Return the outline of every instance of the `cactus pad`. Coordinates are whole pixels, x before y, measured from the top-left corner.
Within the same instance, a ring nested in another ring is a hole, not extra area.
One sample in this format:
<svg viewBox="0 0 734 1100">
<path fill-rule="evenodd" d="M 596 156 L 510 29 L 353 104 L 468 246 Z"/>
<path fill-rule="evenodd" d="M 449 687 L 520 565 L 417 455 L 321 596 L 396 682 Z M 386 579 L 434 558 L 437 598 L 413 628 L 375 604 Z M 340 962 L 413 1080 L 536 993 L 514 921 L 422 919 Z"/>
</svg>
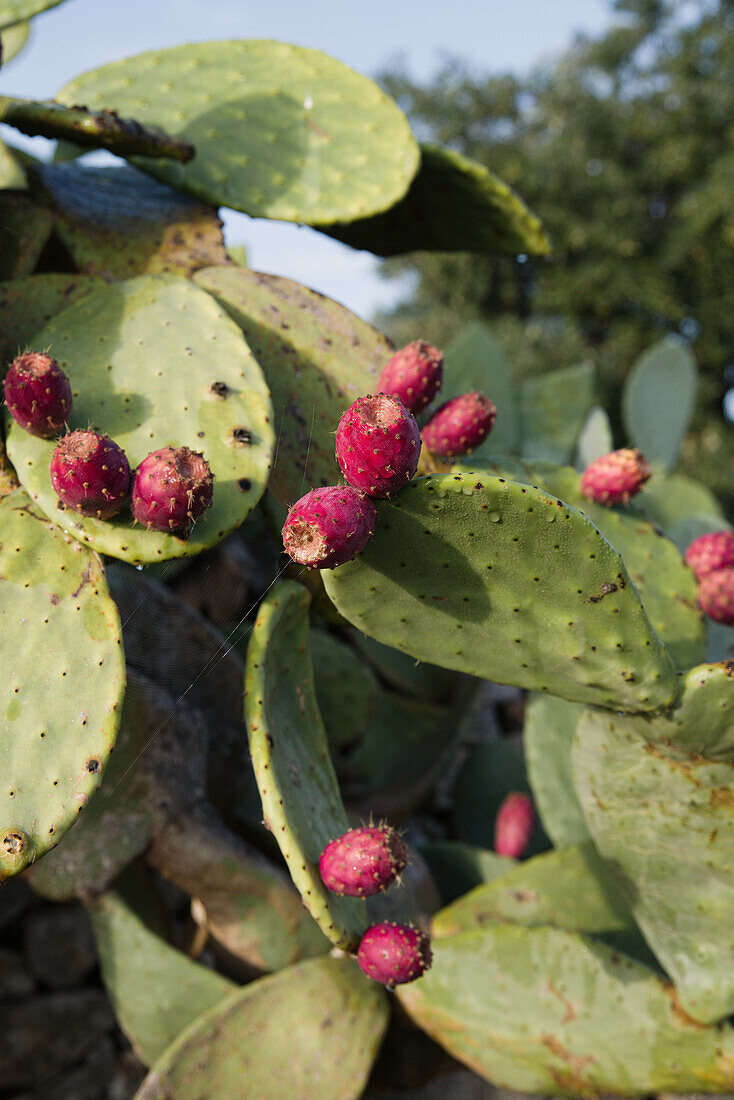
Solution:
<svg viewBox="0 0 734 1100">
<path fill-rule="evenodd" d="M 319 855 L 328 842 L 347 831 L 349 826 L 329 753 L 323 723 L 317 707 L 308 641 L 308 593 L 304 587 L 288 581 L 278 583 L 261 604 L 248 647 L 245 684 L 245 711 L 252 762 L 261 796 L 265 822 L 275 837 L 306 907 L 332 943 L 346 950 L 355 950 L 366 927 L 364 901 L 332 895 L 321 882 L 318 866 Z"/>
<path fill-rule="evenodd" d="M 579 435 L 576 462 L 577 467 L 582 470 L 592 462 L 613 450 L 613 436 L 609 418 L 603 407 L 596 406 L 589 411 Z"/>
<path fill-rule="evenodd" d="M 477 846 L 447 840 L 422 843 L 419 847 L 420 853 L 426 861 L 439 889 L 443 901 L 446 905 L 478 886 L 504 876 L 516 864 L 514 859 Z"/>
<path fill-rule="evenodd" d="M 243 269 L 217 267 L 197 272 L 195 283 L 215 296 L 240 327 L 263 371 L 271 391 L 274 409 L 274 425 L 278 435 L 276 460 L 267 489 L 287 508 L 309 488 L 334 484 L 340 475 L 334 457 L 334 433 L 342 413 L 356 398 L 374 390 L 380 370 L 392 353 L 391 345 L 379 332 L 336 302 L 290 280 Z"/>
<path fill-rule="evenodd" d="M 59 5 L 64 0 L 0 0 L 0 29 L 4 29 L 34 16 L 44 11 Z"/>
<path fill-rule="evenodd" d="M 27 173 L 22 163 L 5 143 L 0 141 L 0 190 L 21 191 L 28 191 Z M 3 62 L 9 36 L 9 32 L 3 32 L 2 40 Z M 26 23 L 19 25 L 28 27 Z"/>
<path fill-rule="evenodd" d="M 689 348 L 682 342 L 666 338 L 647 350 L 637 361 L 626 379 L 622 395 L 622 415 L 631 444 L 640 449 L 652 465 L 667 470 L 675 466 L 682 441 L 687 431 L 694 408 L 697 382 L 697 372 L 694 358 Z"/>
<path fill-rule="evenodd" d="M 641 715 L 630 726 L 640 737 L 663 744 L 673 754 L 679 752 L 714 760 L 731 761 L 734 750 L 734 661 L 698 665 L 680 676 L 680 696 L 676 707 L 650 721 Z"/>
<path fill-rule="evenodd" d="M 200 268 L 227 262 L 220 221 L 214 208 L 196 201 L 128 166 L 94 167 L 72 163 L 40 165 L 33 171 L 56 215 L 55 231 L 68 250 L 79 272 L 113 281 L 147 273 L 176 272 L 187 275 Z"/>
<path fill-rule="evenodd" d="M 372 669 L 360 659 L 354 649 L 325 631 L 312 629 L 310 636 L 310 647 L 318 706 L 323 719 L 329 744 L 332 749 L 338 749 L 355 741 L 367 730 L 377 709 L 380 687 Z"/>
<path fill-rule="evenodd" d="M 461 473 L 415 479 L 391 502 L 378 502 L 378 522 L 374 536 L 359 558 L 324 576 L 325 589 L 341 614 L 361 630 L 416 657 L 485 678 L 625 710 L 655 710 L 672 702 L 677 687 L 671 661 L 650 625 L 620 557 L 586 517 L 541 490 L 484 474 Z"/>
<path fill-rule="evenodd" d="M 498 925 L 435 941 L 433 967 L 420 981 L 400 988 L 398 997 L 415 1022 L 460 1061 L 505 1089 L 556 1096 L 593 1096 L 610 1093 L 636 1097 L 659 1092 L 731 1092 L 734 1085 L 734 1034 L 728 1024 L 702 1028 L 682 1012 L 672 986 L 649 968 L 588 937 L 551 928 Z"/>
<path fill-rule="evenodd" d="M 585 362 L 578 365 L 548 372 L 525 379 L 521 385 L 521 411 L 522 455 L 531 461 L 540 460 L 563 463 L 569 461 L 574 457 L 577 441 L 594 400 L 596 370 L 593 363 Z M 494 451 L 500 451 L 495 442 Z"/>
<path fill-rule="evenodd" d="M 531 695 L 526 704 L 523 743 L 527 771 L 536 807 L 546 832 L 556 848 L 563 848 L 588 839 L 590 834 L 573 783 L 571 752 L 574 733 L 583 709 L 580 705 L 550 696 Z"/>
<path fill-rule="evenodd" d="M 137 1055 L 147 1067 L 154 1063 L 186 1027 L 237 989 L 234 984 L 216 972 L 192 961 L 189 957 L 171 946 L 149 929 L 118 893 L 111 892 L 103 895 L 89 907 L 103 979 L 119 1025 L 130 1040 Z"/>
<path fill-rule="evenodd" d="M 473 460 L 491 454 L 510 454 L 519 449 L 520 433 L 520 421 L 519 392 L 513 380 L 512 368 L 503 349 L 487 325 L 481 322 L 473 322 L 466 326 L 445 349 L 446 366 L 440 401 L 474 390 L 485 393 L 498 407 L 498 417 L 487 440 L 473 451 Z"/>
<path fill-rule="evenodd" d="M 35 275 L 0 283 L 0 373 L 4 373 L 7 364 L 20 352 L 28 348 L 32 337 L 55 315 L 84 296 L 96 284 L 94 279 L 84 276 L 53 273 Z"/>
<path fill-rule="evenodd" d="M 53 226 L 53 215 L 47 210 L 36 204 L 27 196 L 18 192 L 0 191 L 0 279 L 7 280 L 27 276 L 32 272 L 51 234 Z"/>
<path fill-rule="evenodd" d="M 633 724 L 619 716 L 588 711 L 578 725 L 574 746 L 574 767 L 577 789 L 594 840 L 602 856 L 613 863 L 641 930 L 675 984 L 681 1005 L 688 1014 L 705 1023 L 716 1021 L 734 1011 L 734 949 L 728 927 L 734 899 L 731 871 L 734 856 L 734 764 L 716 763 L 696 754 L 671 757 L 636 735 Z"/>
<path fill-rule="evenodd" d="M 199 198 L 256 216 L 317 225 L 368 217 L 390 207 L 404 195 L 418 167 L 419 151 L 402 111 L 372 82 L 318 51 L 265 40 L 201 43 L 148 52 L 83 74 L 61 89 L 56 100 L 67 105 L 83 102 L 92 109 L 109 108 L 182 137 L 195 145 L 197 156 L 187 167 L 162 161 L 140 161 L 140 168 Z"/>
<path fill-rule="evenodd" d="M 351 219 L 349 224 L 320 227 L 328 234 L 355 248 L 368 250 L 380 256 L 391 256 L 418 250 L 461 251 L 516 256 L 521 252 L 544 256 L 551 249 L 539 220 L 507 185 L 484 166 L 453 150 L 430 145 L 422 145 L 420 167 L 404 199 L 384 212 L 370 218 Z"/>
<path fill-rule="evenodd" d="M 98 558 L 41 516 L 20 489 L 0 500 L 0 630 L 5 697 L 0 734 L 0 880 L 19 872 L 56 845 L 78 817 L 98 787 L 115 740 L 125 680 L 119 621 Z"/>
<path fill-rule="evenodd" d="M 387 996 L 377 984 L 364 978 L 351 960 L 325 958 L 302 963 L 259 980 L 234 993 L 188 1028 L 158 1061 L 136 1095 L 136 1100 L 196 1100 L 207 1095 L 222 1100 L 242 1100 L 244 1083 L 249 1096 L 270 1100 L 289 1096 L 322 1100 L 357 1100 L 361 1096 L 388 1020 Z"/>
<path fill-rule="evenodd" d="M 54 317 L 35 339 L 50 350 L 71 380 L 74 402 L 70 427 L 95 425 L 123 447 L 132 467 L 152 451 L 169 444 L 202 451 L 214 474 L 214 502 L 186 539 L 136 526 L 128 512 L 106 522 L 60 509 L 47 470 L 55 443 L 30 436 L 12 422 L 7 433 L 7 451 L 18 472 L 20 481 L 49 518 L 98 551 L 133 562 L 149 562 L 195 554 L 217 542 L 241 523 L 262 494 L 269 470 L 273 445 L 270 399 L 260 371 L 239 330 L 214 300 L 186 280 L 172 275 L 149 275 L 118 284 L 97 286 L 80 301 Z"/>
</svg>

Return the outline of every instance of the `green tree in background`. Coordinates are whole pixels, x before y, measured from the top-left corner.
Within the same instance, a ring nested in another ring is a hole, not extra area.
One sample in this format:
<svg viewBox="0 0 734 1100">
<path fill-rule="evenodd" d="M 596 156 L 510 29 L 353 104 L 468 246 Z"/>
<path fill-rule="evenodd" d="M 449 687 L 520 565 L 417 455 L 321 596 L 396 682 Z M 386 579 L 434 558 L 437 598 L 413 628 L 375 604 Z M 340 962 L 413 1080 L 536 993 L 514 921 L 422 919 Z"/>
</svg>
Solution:
<svg viewBox="0 0 734 1100">
<path fill-rule="evenodd" d="M 689 439 L 682 463 L 732 501 L 728 458 L 734 455 L 734 430 L 723 419 L 721 401 L 726 388 L 725 369 L 734 362 L 734 206 L 731 181 L 734 176 L 734 0 L 694 0 L 688 4 L 663 0 L 617 0 L 615 25 L 599 40 L 580 38 L 559 61 L 524 78 L 474 75 L 458 62 L 449 63 L 429 85 L 416 85 L 404 71 L 385 74 L 381 80 L 408 113 L 421 136 L 453 147 L 485 164 L 512 185 L 543 219 L 554 246 L 550 260 L 508 260 L 462 254 L 416 254 L 384 263 L 386 277 L 414 271 L 418 279 L 412 296 L 381 322 L 400 342 L 421 335 L 444 344 L 469 320 L 486 319 L 524 372 L 569 363 L 589 355 L 601 365 L 605 402 L 614 409 L 618 383 L 639 353 L 666 333 L 676 333 L 692 343 L 704 380 L 695 432 Z"/>
</svg>

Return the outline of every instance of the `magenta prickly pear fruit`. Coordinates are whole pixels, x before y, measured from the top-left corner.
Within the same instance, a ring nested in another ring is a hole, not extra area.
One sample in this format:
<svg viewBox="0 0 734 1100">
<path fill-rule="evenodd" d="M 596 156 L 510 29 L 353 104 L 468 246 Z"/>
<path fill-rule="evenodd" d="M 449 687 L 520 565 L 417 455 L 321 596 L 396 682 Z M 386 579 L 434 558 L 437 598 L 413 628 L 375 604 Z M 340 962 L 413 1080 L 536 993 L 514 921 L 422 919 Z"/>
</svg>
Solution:
<svg viewBox="0 0 734 1100">
<path fill-rule="evenodd" d="M 727 531 L 714 531 L 701 535 L 692 541 L 685 553 L 685 560 L 691 568 L 699 581 L 713 571 L 734 566 L 734 533 Z"/>
<path fill-rule="evenodd" d="M 358 950 L 357 961 L 366 976 L 390 987 L 412 981 L 420 977 L 431 966 L 432 956 L 429 938 L 413 926 L 384 922 L 371 927 L 364 933 Z"/>
<path fill-rule="evenodd" d="M 518 858 L 527 850 L 535 825 L 535 814 L 532 801 L 528 795 L 518 792 L 512 792 L 505 797 L 495 818 L 494 847 L 497 854 Z"/>
<path fill-rule="evenodd" d="M 734 625 L 734 568 L 723 568 L 708 573 L 700 582 L 698 592 L 699 603 L 703 611 L 714 621 L 727 625 Z"/>
<path fill-rule="evenodd" d="M 355 558 L 373 535 L 377 512 L 372 501 L 349 485 L 320 488 L 310 491 L 291 507 L 282 530 L 284 548 L 291 558 L 298 563 L 313 568 L 333 568 Z"/>
<path fill-rule="evenodd" d="M 626 448 L 617 450 L 600 457 L 585 468 L 580 481 L 580 490 L 587 499 L 610 506 L 616 504 L 627 504 L 632 497 L 636 495 L 650 477 L 652 472 L 648 464 L 639 450 Z"/>
<path fill-rule="evenodd" d="M 124 506 L 129 489 L 131 475 L 128 460 L 123 450 L 107 436 L 90 430 L 75 430 L 65 435 L 56 446 L 50 465 L 51 480 L 55 491 L 64 505 L 85 516 L 108 519 L 120 512 Z"/>
<path fill-rule="evenodd" d="M 320 856 L 319 867 L 322 880 L 329 890 L 337 894 L 353 897 L 367 897 L 376 894 L 390 886 L 404 869 L 407 862 L 407 851 L 401 839 L 394 830 L 386 826 L 366 826 L 353 829 L 333 840 L 326 846 Z"/>
<path fill-rule="evenodd" d="M 420 340 L 409 344 L 395 353 L 382 370 L 378 382 L 378 390 L 397 398 L 409 412 L 415 415 L 424 409 L 435 398 L 441 387 L 444 361 L 442 353 L 426 341 Z"/>
<path fill-rule="evenodd" d="M 468 454 L 485 440 L 493 427 L 497 413 L 495 405 L 484 395 L 475 390 L 452 399 L 442 405 L 423 428 L 422 437 L 425 446 L 436 455 L 452 457 Z"/>
<path fill-rule="evenodd" d="M 18 424 L 27 431 L 37 436 L 48 438 L 58 434 L 63 428 L 70 415 L 72 404 L 71 388 L 67 376 L 50 356 L 36 352 L 27 352 L 18 356 L 10 365 L 4 383 L 5 402 L 11 414 Z"/>
<path fill-rule="evenodd" d="M 336 457 L 345 478 L 354 488 L 373 497 L 384 498 L 394 495 L 406 485 L 416 472 L 421 448 L 420 431 L 414 418 L 397 398 L 381 393 L 360 398 L 349 407 L 341 417 L 336 434 Z"/>
<path fill-rule="evenodd" d="M 211 504 L 213 496 L 213 476 L 207 462 L 201 454 L 184 447 L 175 448 L 167 446 L 148 455 L 134 471 L 131 495 L 131 508 L 135 519 L 149 529 L 177 534 L 185 533 Z"/>
</svg>

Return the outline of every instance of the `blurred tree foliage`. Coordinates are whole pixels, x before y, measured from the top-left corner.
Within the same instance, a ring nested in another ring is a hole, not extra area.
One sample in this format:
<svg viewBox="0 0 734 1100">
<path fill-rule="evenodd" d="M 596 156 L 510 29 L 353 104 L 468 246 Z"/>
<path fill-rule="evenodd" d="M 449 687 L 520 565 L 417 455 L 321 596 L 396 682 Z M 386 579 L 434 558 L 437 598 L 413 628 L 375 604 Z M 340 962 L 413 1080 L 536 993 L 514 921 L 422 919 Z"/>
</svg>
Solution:
<svg viewBox="0 0 734 1100">
<path fill-rule="evenodd" d="M 545 222 L 554 250 L 550 260 L 500 259 L 463 254 L 414 254 L 384 263 L 387 278 L 413 271 L 417 277 L 411 297 L 379 322 L 401 343 L 420 335 L 445 345 L 469 319 L 487 319 L 523 373 L 592 357 L 600 364 L 605 402 L 616 419 L 619 383 L 638 354 L 667 332 L 691 341 L 703 376 L 696 428 L 686 447 L 683 465 L 734 503 L 729 462 L 734 455 L 734 429 L 723 420 L 721 400 L 726 389 L 725 368 L 734 376 L 734 0 L 617 0 L 614 26 L 599 40 L 581 38 L 553 65 L 521 78 L 510 76 L 477 77 L 456 61 L 447 65 L 429 85 L 417 85 L 401 70 L 383 74 L 382 82 L 409 114 L 419 137 L 445 143 L 487 165 L 514 187 Z"/>
</svg>

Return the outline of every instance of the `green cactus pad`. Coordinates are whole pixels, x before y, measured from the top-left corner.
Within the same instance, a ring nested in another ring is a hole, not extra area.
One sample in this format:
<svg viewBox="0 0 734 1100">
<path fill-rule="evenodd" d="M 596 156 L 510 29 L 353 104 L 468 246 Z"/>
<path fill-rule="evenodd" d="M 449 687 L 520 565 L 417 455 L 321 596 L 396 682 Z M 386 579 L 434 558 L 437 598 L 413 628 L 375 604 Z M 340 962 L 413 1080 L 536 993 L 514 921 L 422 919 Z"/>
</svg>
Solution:
<svg viewBox="0 0 734 1100">
<path fill-rule="evenodd" d="M 497 405 L 498 415 L 488 439 L 473 452 L 476 459 L 491 454 L 507 454 L 515 452 L 519 448 L 520 434 L 519 392 L 513 380 L 512 369 L 503 349 L 486 325 L 481 322 L 473 322 L 462 329 L 458 336 L 445 348 L 445 375 L 440 397 L 441 401 L 475 390 L 485 393 Z"/>
<path fill-rule="evenodd" d="M 551 248 L 539 220 L 507 185 L 484 166 L 453 150 L 425 144 L 421 146 L 420 167 L 405 197 L 385 212 L 369 218 L 351 219 L 348 225 L 319 226 L 328 234 L 355 248 L 369 251 L 381 256 L 391 256 L 418 250 L 461 251 L 516 256 L 520 253 L 546 255 Z"/>
<path fill-rule="evenodd" d="M 354 645 L 379 675 L 381 679 L 387 686 L 430 703 L 445 703 L 450 699 L 455 678 L 453 674 L 438 666 L 417 661 L 408 655 L 381 643 L 357 630 L 350 628 L 349 635 Z"/>
<path fill-rule="evenodd" d="M 731 531 L 733 527 L 719 514 L 709 514 L 696 513 L 673 521 L 669 526 L 666 533 L 678 548 L 681 554 L 684 554 L 693 540 L 701 535 L 714 531 L 727 530 Z M 708 626 L 712 625 L 713 621 L 709 619 Z"/>
<path fill-rule="evenodd" d="M 701 1027 L 682 1012 L 672 987 L 649 968 L 592 939 L 557 929 L 499 925 L 435 941 L 433 968 L 418 981 L 398 988 L 398 997 L 415 1022 L 459 1060 L 500 1087 L 526 1093 L 590 1097 L 609 1093 L 635 1097 L 660 1092 L 731 1092 L 734 1087 L 734 1034 L 729 1026 Z"/>
<path fill-rule="evenodd" d="M 19 191 L 28 191 L 27 173 L 22 163 L 5 143 L 0 141 L 0 190 Z M 2 34 L 2 47 L 4 52 L 6 47 L 7 33 Z"/>
<path fill-rule="evenodd" d="M 312 630 L 310 634 L 310 647 L 318 706 L 321 713 L 330 747 L 337 750 L 355 741 L 368 729 L 377 709 L 380 687 L 372 669 L 360 659 L 355 650 L 331 634 L 321 630 Z"/>
<path fill-rule="evenodd" d="M 692 573 L 683 561 L 677 547 L 633 509 L 612 508 L 586 500 L 579 491 L 579 473 L 571 467 L 540 463 L 530 466 L 502 459 L 495 462 L 489 460 L 480 467 L 471 458 L 455 468 L 462 471 L 481 469 L 530 484 L 540 485 L 586 516 L 620 554 L 640 596 L 647 616 L 678 668 L 687 668 L 704 659 L 705 627 L 697 602 L 697 586 Z"/>
<path fill-rule="evenodd" d="M 30 24 L 27 22 L 19 22 L 2 29 L 2 63 L 4 68 L 8 62 L 18 55 L 27 43 L 30 32 Z"/>
<path fill-rule="evenodd" d="M 489 848 L 493 847 L 496 815 L 505 797 L 512 792 L 531 793 L 523 757 L 518 747 L 510 742 L 498 739 L 476 745 L 467 757 L 457 778 L 453 812 L 455 829 L 459 837 L 465 842 Z M 536 826 L 528 850 L 532 855 L 548 847 L 548 842 L 541 828 Z"/>
<path fill-rule="evenodd" d="M 635 926 L 632 917 L 591 842 L 541 854 L 512 868 L 501 877 L 479 886 L 435 916 L 431 930 L 435 937 L 443 937 L 483 927 L 488 924 L 509 922 L 526 926 L 545 925 L 577 932 L 592 933 L 623 931 Z"/>
<path fill-rule="evenodd" d="M 170 444 L 202 451 L 214 474 L 214 502 L 196 524 L 188 540 L 137 526 L 127 511 L 107 522 L 81 516 L 69 509 L 60 510 L 48 473 L 55 442 L 32 436 L 11 421 L 7 435 L 7 449 L 23 485 L 50 519 L 100 552 L 136 563 L 193 555 L 214 544 L 241 524 L 264 490 L 274 443 L 269 395 L 258 366 L 237 327 L 211 297 L 186 280 L 172 275 L 150 275 L 112 285 L 101 285 L 54 318 L 36 337 L 36 342 L 55 356 L 70 378 L 74 400 L 70 427 L 94 427 L 109 434 L 125 451 L 133 468 L 150 452 Z"/>
<path fill-rule="evenodd" d="M 84 296 L 95 285 L 95 280 L 85 276 L 62 274 L 40 274 L 0 283 L 0 373 L 4 373 L 6 365 L 20 352 L 30 347 L 31 338 L 55 315 Z"/>
<path fill-rule="evenodd" d="M 707 758 L 708 760 L 730 762 L 734 753 L 734 661 L 698 665 L 680 676 L 680 695 L 676 707 L 650 721 L 644 715 L 635 719 L 630 728 L 647 740 L 661 743 L 668 750 Z"/>
<path fill-rule="evenodd" d="M 147 273 L 179 273 L 187 275 L 200 268 L 227 262 L 220 221 L 214 208 L 191 199 L 129 166 L 95 167 L 71 163 L 39 165 L 34 174 L 56 216 L 56 233 L 71 255 L 77 270 L 85 274 L 102 277 L 109 282 Z"/>
<path fill-rule="evenodd" d="M 585 362 L 574 366 L 549 372 L 525 379 L 521 384 L 521 411 L 522 455 L 530 461 L 543 460 L 562 463 L 570 461 L 574 456 L 578 439 L 586 418 L 593 404 L 595 394 L 596 370 L 593 362 Z"/>
<path fill-rule="evenodd" d="M 580 720 L 574 745 L 575 782 L 593 838 L 602 856 L 613 863 L 643 934 L 675 984 L 682 1007 L 691 1017 L 708 1024 L 734 1012 L 734 945 L 729 931 L 734 896 L 731 870 L 734 859 L 734 764 L 716 763 L 697 755 L 669 757 L 660 749 L 637 736 L 632 725 L 618 715 L 589 712 Z"/>
<path fill-rule="evenodd" d="M 317 707 L 308 641 L 308 618 L 309 596 L 305 588 L 291 581 L 279 582 L 261 604 L 248 647 L 245 684 L 245 711 L 252 762 L 262 801 L 265 822 L 274 835 L 306 907 L 332 943 L 346 950 L 355 950 L 366 927 L 364 901 L 338 896 L 325 889 L 318 870 L 319 855 L 329 841 L 347 831 L 349 826 L 329 753 L 323 723 Z"/>
<path fill-rule="evenodd" d="M 673 474 L 667 476 L 657 475 L 652 477 L 635 499 L 635 507 L 639 507 L 651 521 L 669 533 L 671 527 L 680 520 L 695 514 L 708 514 L 723 517 L 721 506 L 712 492 L 700 482 L 680 474 Z"/>
<path fill-rule="evenodd" d="M 515 860 L 480 847 L 448 840 L 426 842 L 419 845 L 419 850 L 429 867 L 446 905 L 478 886 L 504 876 L 515 864 Z"/>
<path fill-rule="evenodd" d="M 92 109 L 109 108 L 182 137 L 195 145 L 197 155 L 189 166 L 140 159 L 140 167 L 177 188 L 213 204 L 226 206 L 255 216 L 319 225 L 368 217 L 394 205 L 404 195 L 419 165 L 419 151 L 402 111 L 372 82 L 318 51 L 265 40 L 199 43 L 144 53 L 84 74 L 62 88 L 56 98 L 63 104 L 85 103 Z"/>
<path fill-rule="evenodd" d="M 119 620 L 98 558 L 41 516 L 20 489 L 0 500 L 0 631 L 4 685 L 3 717 L 0 726 L 0 881 L 21 871 L 55 846 L 77 819 L 99 785 L 117 734 L 125 679 Z"/>
<path fill-rule="evenodd" d="M 588 839 L 590 835 L 573 783 L 571 751 L 574 732 L 583 709 L 580 705 L 546 695 L 532 695 L 526 705 L 523 741 L 527 771 L 536 807 L 546 832 L 556 848 L 564 848 Z"/>
<path fill-rule="evenodd" d="M 671 660 L 650 625 L 620 557 L 585 516 L 538 489 L 485 474 L 456 474 L 414 479 L 394 501 L 379 501 L 375 535 L 358 558 L 324 575 L 325 589 L 342 615 L 365 632 L 418 658 L 498 682 L 547 691 L 574 700 L 612 706 L 621 710 L 654 710 L 671 703 L 677 690 Z"/>
<path fill-rule="evenodd" d="M 393 353 L 391 345 L 380 333 L 340 304 L 290 280 L 234 267 L 217 267 L 197 272 L 195 283 L 215 296 L 242 329 L 245 337 L 262 368 L 271 391 L 274 409 L 274 423 L 278 436 L 277 454 L 268 488 L 279 503 L 288 507 L 311 487 L 334 484 L 340 476 L 334 455 L 334 435 L 341 413 L 361 395 L 374 391 L 380 370 Z"/>
<path fill-rule="evenodd" d="M 33 270 L 51 234 L 53 226 L 53 215 L 47 210 L 37 205 L 27 196 L 18 192 L 0 191 L 0 280 L 9 280 L 29 275 Z"/>
<path fill-rule="evenodd" d="M 681 444 L 686 433 L 694 410 L 697 382 L 696 363 L 690 350 L 684 343 L 665 338 L 649 349 L 638 359 L 626 380 L 622 395 L 622 410 L 625 426 L 632 445 L 640 449 L 650 463 L 667 471 L 675 466 Z"/>
<path fill-rule="evenodd" d="M 31 18 L 42 12 L 59 5 L 64 0 L 0 0 L 0 29 L 4 29 L 20 22 Z"/>
<path fill-rule="evenodd" d="M 205 1095 L 221 1100 L 242 1100 L 244 1086 L 248 1095 L 259 1100 L 280 1100 L 284 1097 L 325 1100 L 359 1100 L 388 1022 L 387 998 L 379 985 L 364 978 L 352 960 L 324 958 L 299 964 L 252 983 L 233 994 L 190 1026 L 167 1050 L 136 1094 L 135 1100 L 198 1100 Z"/>
<path fill-rule="evenodd" d="M 132 1044 L 138 1058 L 147 1066 L 152 1065 L 187 1026 L 238 988 L 223 976 L 193 961 L 186 955 L 172 947 L 152 931 L 115 891 L 103 895 L 89 907 L 103 979 L 119 1025 Z"/>
<path fill-rule="evenodd" d="M 199 713 L 179 703 L 128 667 L 128 683 L 117 742 L 102 784 L 76 828 L 41 862 L 32 867 L 31 877 L 35 891 L 55 901 L 89 897 L 106 889 L 118 874 L 147 847 L 156 828 L 160 827 L 183 806 L 201 797 L 200 780 L 206 753 L 206 728 Z"/>
<path fill-rule="evenodd" d="M 579 435 L 576 465 L 579 470 L 585 469 L 590 463 L 612 451 L 614 446 L 611 425 L 606 411 L 601 406 L 596 406 L 589 411 Z"/>
</svg>

